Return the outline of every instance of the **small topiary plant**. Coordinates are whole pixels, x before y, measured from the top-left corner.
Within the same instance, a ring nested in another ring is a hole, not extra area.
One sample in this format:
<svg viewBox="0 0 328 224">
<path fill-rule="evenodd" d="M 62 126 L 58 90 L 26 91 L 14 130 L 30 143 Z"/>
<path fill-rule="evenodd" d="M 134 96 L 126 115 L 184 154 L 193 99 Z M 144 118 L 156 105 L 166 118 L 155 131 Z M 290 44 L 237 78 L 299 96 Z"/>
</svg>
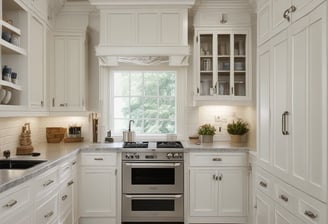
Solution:
<svg viewBox="0 0 328 224">
<path fill-rule="evenodd" d="M 201 126 L 200 126 L 198 130 L 198 134 L 201 135 L 215 135 L 216 131 L 216 129 L 213 125 L 209 124 L 205 124 Z"/>
<path fill-rule="evenodd" d="M 242 135 L 246 134 L 249 130 L 249 127 L 247 122 L 241 119 L 238 120 L 228 124 L 227 127 L 227 132 L 231 135 Z"/>
</svg>

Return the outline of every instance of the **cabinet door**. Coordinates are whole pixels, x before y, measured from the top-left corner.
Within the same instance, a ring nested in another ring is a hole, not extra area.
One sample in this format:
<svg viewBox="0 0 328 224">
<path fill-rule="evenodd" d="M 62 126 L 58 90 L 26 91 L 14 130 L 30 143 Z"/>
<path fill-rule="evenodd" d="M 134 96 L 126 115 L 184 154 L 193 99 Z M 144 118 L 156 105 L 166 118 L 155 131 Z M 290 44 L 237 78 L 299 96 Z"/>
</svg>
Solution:
<svg viewBox="0 0 328 224">
<path fill-rule="evenodd" d="M 265 3 L 262 3 L 259 7 L 257 13 L 257 36 L 258 42 L 257 40 L 258 45 L 263 43 L 270 38 L 271 32 L 271 2 L 268 0 L 266 1 L 261 1 Z"/>
<path fill-rule="evenodd" d="M 248 188 L 248 173 L 247 175 L 248 170 L 245 168 L 223 168 L 219 170 L 218 178 L 219 185 L 218 208 L 219 216 L 247 216 L 247 210 Z"/>
<path fill-rule="evenodd" d="M 211 169 L 191 168 L 189 172 L 190 172 L 190 216 L 217 216 L 218 212 L 218 181 L 216 181 L 217 171 L 216 169 Z"/>
<path fill-rule="evenodd" d="M 258 191 L 256 193 L 256 209 L 255 224 L 273 224 L 274 219 L 273 212 L 274 201 L 262 193 Z"/>
<path fill-rule="evenodd" d="M 81 169 L 80 188 L 80 204 L 80 213 L 81 217 L 105 217 L 103 216 L 112 217 L 116 217 L 116 199 L 117 195 L 116 190 L 116 178 L 115 169 L 113 168 L 100 167 L 96 168 L 88 167 L 84 167 Z"/>
<path fill-rule="evenodd" d="M 271 138 L 270 140 L 271 132 L 270 111 L 271 105 L 270 92 L 271 88 L 270 83 L 270 71 L 271 67 L 270 65 L 271 61 L 270 44 L 265 44 L 259 48 L 258 53 L 258 73 L 257 77 L 258 81 L 258 132 L 257 130 L 258 136 L 258 159 L 262 166 L 271 167 Z"/>
<path fill-rule="evenodd" d="M 287 27 L 290 23 L 290 21 L 289 21 L 283 16 L 285 11 L 290 8 L 292 4 L 292 0 L 272 0 L 272 28 L 273 34 L 277 34 L 278 33 Z M 289 16 L 291 17 L 291 13 Z"/>
<path fill-rule="evenodd" d="M 81 35 L 71 36 L 59 36 L 55 37 L 55 64 L 54 81 L 52 82 L 53 88 L 52 111 L 84 111 L 84 99 L 85 63 L 84 40 Z"/>
<path fill-rule="evenodd" d="M 292 92 L 291 117 L 290 115 L 291 131 L 291 175 L 292 181 L 295 186 L 316 197 L 321 200 L 326 201 L 326 190 L 327 156 L 327 71 L 327 58 L 326 54 L 327 48 L 326 35 L 327 31 L 326 2 L 307 16 L 297 21 L 291 28 L 290 40 L 291 62 L 291 74 L 293 82 L 291 88 Z"/>
<path fill-rule="evenodd" d="M 288 147 L 288 142 L 289 134 L 284 131 L 288 128 L 288 119 L 287 121 L 289 102 L 290 104 L 289 67 L 288 35 L 287 31 L 283 31 L 272 40 L 272 81 L 273 85 L 272 100 L 273 104 L 272 127 L 273 127 L 272 140 L 271 142 L 273 155 L 272 160 L 272 164 L 275 174 L 283 178 L 287 178 L 289 170 L 288 169 L 289 160 Z"/>
<path fill-rule="evenodd" d="M 30 18 L 29 43 L 30 43 L 29 50 L 29 79 L 30 87 L 29 91 L 30 93 L 29 97 L 31 109 L 36 110 L 45 109 L 45 88 L 46 84 L 45 79 L 46 68 L 45 45 L 46 34 L 45 31 L 45 27 L 42 23 L 38 18 L 32 15 Z"/>
</svg>

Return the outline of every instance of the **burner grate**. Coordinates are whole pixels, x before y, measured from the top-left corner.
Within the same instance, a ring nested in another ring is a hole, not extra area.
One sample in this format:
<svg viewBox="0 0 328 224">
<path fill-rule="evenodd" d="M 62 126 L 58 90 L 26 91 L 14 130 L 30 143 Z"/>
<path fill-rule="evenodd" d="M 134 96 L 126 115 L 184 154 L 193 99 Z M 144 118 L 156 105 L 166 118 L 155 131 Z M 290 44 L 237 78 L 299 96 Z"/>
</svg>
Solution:
<svg viewBox="0 0 328 224">
<path fill-rule="evenodd" d="M 157 143 L 157 148 L 183 148 L 183 146 L 181 142 L 179 141 L 160 141 L 158 142 Z"/>
</svg>

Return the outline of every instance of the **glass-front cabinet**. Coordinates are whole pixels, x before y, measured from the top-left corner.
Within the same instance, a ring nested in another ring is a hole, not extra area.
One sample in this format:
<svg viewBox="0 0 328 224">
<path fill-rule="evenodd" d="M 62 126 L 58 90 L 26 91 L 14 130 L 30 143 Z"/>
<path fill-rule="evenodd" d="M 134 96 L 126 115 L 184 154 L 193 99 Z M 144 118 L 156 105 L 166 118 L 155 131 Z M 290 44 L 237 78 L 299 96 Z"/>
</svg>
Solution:
<svg viewBox="0 0 328 224">
<path fill-rule="evenodd" d="M 250 54 L 249 50 L 250 48 L 248 31 L 228 32 L 216 32 L 196 31 L 195 40 L 195 53 L 196 89 L 195 100 L 224 100 L 251 101 L 251 94 L 250 87 L 251 81 L 249 56 Z"/>
</svg>

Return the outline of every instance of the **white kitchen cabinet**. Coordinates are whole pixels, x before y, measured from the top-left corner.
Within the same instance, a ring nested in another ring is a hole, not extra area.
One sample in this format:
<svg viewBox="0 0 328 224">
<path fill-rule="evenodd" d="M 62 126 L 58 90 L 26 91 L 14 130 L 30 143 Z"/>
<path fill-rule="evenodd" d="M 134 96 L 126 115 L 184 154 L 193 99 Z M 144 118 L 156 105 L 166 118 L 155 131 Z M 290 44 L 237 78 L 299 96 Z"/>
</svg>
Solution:
<svg viewBox="0 0 328 224">
<path fill-rule="evenodd" d="M 295 22 L 302 17 L 310 12 L 323 2 L 325 0 L 260 0 L 257 4 L 257 15 L 258 41 L 258 45 L 260 45 L 286 28 L 291 24 Z"/>
<path fill-rule="evenodd" d="M 30 15 L 29 32 L 29 52 L 28 56 L 29 64 L 29 101 L 30 109 L 39 111 L 46 110 L 46 71 L 47 67 L 46 54 L 46 28 L 45 24 L 41 21 L 35 15 Z"/>
<path fill-rule="evenodd" d="M 80 215 L 83 223 L 93 222 L 93 223 L 98 221 L 96 220 L 105 218 L 109 223 L 114 223 L 117 217 L 116 216 L 117 202 L 119 195 L 117 195 L 117 182 L 116 153 L 83 153 L 81 156 L 81 166 L 79 187 L 80 186 L 79 202 Z"/>
<path fill-rule="evenodd" d="M 243 155 L 233 155 L 209 153 L 190 153 L 190 160 L 188 177 L 189 195 L 189 200 L 188 223 L 222 223 L 231 222 L 242 223 L 246 222 L 248 197 L 248 169 L 246 159 Z"/>
<path fill-rule="evenodd" d="M 210 100 L 235 101 L 251 101 L 251 89 L 250 46 L 250 37 L 248 29 L 238 29 L 231 31 L 222 29 L 210 30 L 200 28 L 195 30 L 195 62 L 196 86 L 196 91 L 197 95 L 193 98 L 196 100 Z"/>
<path fill-rule="evenodd" d="M 327 169 L 327 142 L 326 138 L 327 128 L 325 124 L 327 117 L 327 103 L 324 99 L 327 94 L 326 71 L 325 65 L 327 60 L 326 55 L 326 26 L 327 22 L 326 13 L 326 2 L 304 17 L 300 19 L 274 37 L 268 44 L 261 46 L 258 60 L 265 63 L 258 66 L 260 85 L 262 81 L 270 87 L 270 102 L 268 106 L 264 100 L 268 92 L 260 86 L 260 91 L 265 94 L 259 96 L 259 132 L 265 131 L 259 134 L 259 165 L 298 188 L 322 201 L 327 201 L 327 181 L 326 177 Z M 270 78 L 268 82 L 264 80 L 267 75 L 270 67 Z"/>
<path fill-rule="evenodd" d="M 84 33 L 71 34 L 67 33 L 65 34 L 56 34 L 54 38 L 54 65 L 54 73 L 51 79 L 51 111 L 71 111 L 80 112 L 85 110 L 86 72 L 86 41 Z"/>
</svg>

